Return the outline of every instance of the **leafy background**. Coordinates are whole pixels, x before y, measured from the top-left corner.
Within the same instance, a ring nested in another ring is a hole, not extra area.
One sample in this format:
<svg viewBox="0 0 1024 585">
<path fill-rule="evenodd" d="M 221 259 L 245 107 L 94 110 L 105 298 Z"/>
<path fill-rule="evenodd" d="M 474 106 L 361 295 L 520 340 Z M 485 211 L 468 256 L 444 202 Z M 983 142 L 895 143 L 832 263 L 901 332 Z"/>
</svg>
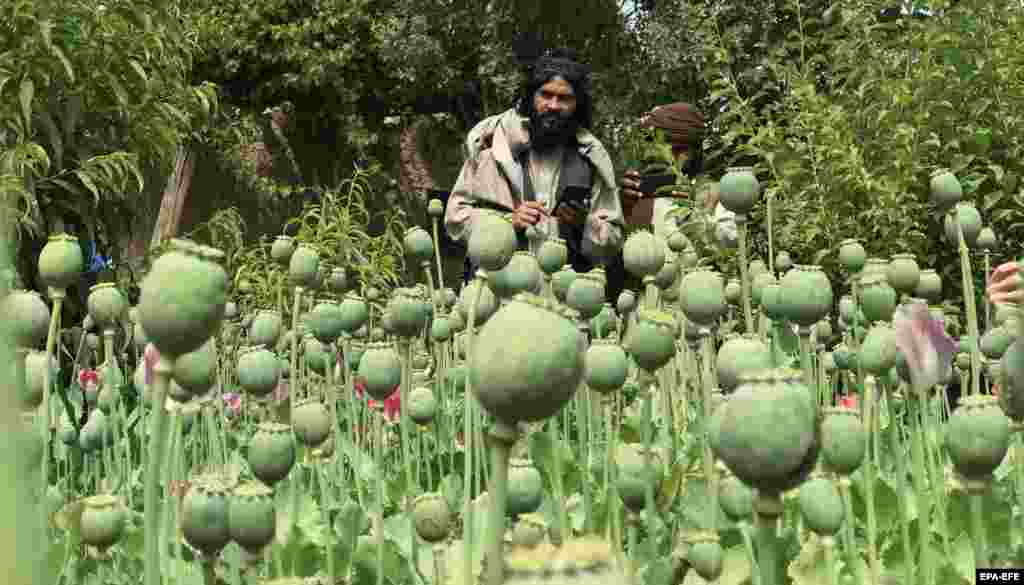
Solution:
<svg viewBox="0 0 1024 585">
<path fill-rule="evenodd" d="M 821 263 L 834 274 L 835 249 L 844 238 L 860 238 L 873 256 L 912 251 L 922 265 L 939 267 L 952 299 L 959 290 L 952 246 L 942 238 L 941 221 L 927 203 L 928 177 L 937 168 L 950 167 L 1001 242 L 996 257 L 1012 256 L 1024 233 L 1020 169 L 1022 11 L 1020 2 L 920 2 L 900 7 L 890 0 L 832 4 L 822 0 L 575 2 L 432 0 L 265 2 L 186 0 L 92 3 L 18 0 L 3 7 L 0 44 L 0 174 L 7 227 L 18 235 L 25 258 L 65 222 L 119 260 L 133 239 L 147 242 L 166 177 L 181 146 L 199 152 L 196 176 L 181 231 L 194 231 L 220 211 L 236 208 L 236 226 L 248 246 L 280 231 L 326 192 L 341 192 L 355 161 L 374 160 L 380 171 L 364 176 L 370 235 L 386 232 L 388 210 L 399 208 L 410 223 L 425 223 L 422 193 L 397 193 L 398 134 L 414 126 L 419 150 L 440 189 L 451 187 L 462 161 L 461 138 L 478 119 L 512 106 L 522 65 L 536 53 L 536 44 L 575 46 L 593 67 L 597 99 L 594 130 L 623 168 L 625 147 L 640 114 L 655 105 L 681 100 L 697 103 L 709 118 L 706 173 L 715 178 L 731 165 L 755 165 L 765 195 L 752 215 L 752 243 L 757 253 L 767 255 L 766 201 L 772 201 L 774 248 L 787 250 L 798 263 Z M 264 143 L 275 161 L 270 175 L 258 173 L 245 148 Z M 278 136 L 269 122 L 273 111 L 287 112 L 288 125 Z M 20 273 L 32 285 L 32 267 L 23 261 Z"/>
</svg>

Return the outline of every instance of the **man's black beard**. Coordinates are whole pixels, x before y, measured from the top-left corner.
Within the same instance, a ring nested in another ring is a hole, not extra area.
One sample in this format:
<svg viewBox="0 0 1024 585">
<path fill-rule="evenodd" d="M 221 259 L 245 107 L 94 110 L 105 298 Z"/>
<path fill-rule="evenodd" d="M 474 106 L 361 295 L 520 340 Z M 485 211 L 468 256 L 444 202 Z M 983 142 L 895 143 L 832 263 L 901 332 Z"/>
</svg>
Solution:
<svg viewBox="0 0 1024 585">
<path fill-rule="evenodd" d="M 576 135 L 578 124 L 575 116 L 563 114 L 558 112 L 548 112 L 541 114 L 535 110 L 530 116 L 529 125 L 529 132 L 531 148 L 540 152 L 548 152 L 559 146 L 566 146 Z"/>
</svg>

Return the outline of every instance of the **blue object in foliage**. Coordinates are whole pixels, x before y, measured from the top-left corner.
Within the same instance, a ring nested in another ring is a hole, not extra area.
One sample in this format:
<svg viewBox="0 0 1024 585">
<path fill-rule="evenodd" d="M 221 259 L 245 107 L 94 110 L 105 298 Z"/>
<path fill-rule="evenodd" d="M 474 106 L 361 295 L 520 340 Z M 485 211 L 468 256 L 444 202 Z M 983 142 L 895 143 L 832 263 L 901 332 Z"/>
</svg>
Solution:
<svg viewBox="0 0 1024 585">
<path fill-rule="evenodd" d="M 112 260 L 97 253 L 95 241 L 89 241 L 89 263 L 86 271 L 93 274 L 97 273 L 107 268 L 111 268 L 113 264 Z"/>
</svg>

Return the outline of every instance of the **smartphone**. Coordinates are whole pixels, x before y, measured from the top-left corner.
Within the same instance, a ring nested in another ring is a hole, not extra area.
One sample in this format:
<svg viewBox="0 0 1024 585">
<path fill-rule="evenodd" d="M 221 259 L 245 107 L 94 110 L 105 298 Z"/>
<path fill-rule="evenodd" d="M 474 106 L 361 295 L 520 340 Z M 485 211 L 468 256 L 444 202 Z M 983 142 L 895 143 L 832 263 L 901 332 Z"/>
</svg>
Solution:
<svg viewBox="0 0 1024 585">
<path fill-rule="evenodd" d="M 666 174 L 649 174 L 641 176 L 641 183 L 639 189 L 640 192 L 646 195 L 652 195 L 655 191 L 661 187 L 674 184 L 676 180 L 674 174 L 668 173 Z"/>
<path fill-rule="evenodd" d="M 557 212 L 561 206 L 567 205 L 577 211 L 584 211 L 588 208 L 591 195 L 591 189 L 583 186 L 567 185 L 563 190 L 562 195 L 558 200 L 554 212 Z"/>
</svg>

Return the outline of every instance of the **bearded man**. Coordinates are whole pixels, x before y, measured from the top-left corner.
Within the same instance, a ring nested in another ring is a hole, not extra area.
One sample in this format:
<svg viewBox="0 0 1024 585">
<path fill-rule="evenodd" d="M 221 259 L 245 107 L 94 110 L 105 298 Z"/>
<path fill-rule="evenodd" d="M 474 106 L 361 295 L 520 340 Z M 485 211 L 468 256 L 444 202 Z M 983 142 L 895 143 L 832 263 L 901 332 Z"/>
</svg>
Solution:
<svg viewBox="0 0 1024 585">
<path fill-rule="evenodd" d="M 617 256 L 622 244 L 623 216 L 611 158 L 600 141 L 591 132 L 593 102 L 589 67 L 577 62 L 575 52 L 566 48 L 547 52 L 531 67 L 522 86 L 517 106 L 480 122 L 468 133 L 466 160 L 447 203 L 444 226 L 453 240 L 467 243 L 482 207 L 511 213 L 521 250 L 537 251 L 542 242 L 555 236 L 565 240 L 568 250 L 568 262 L 578 273 L 609 263 Z M 568 198 L 569 193 L 579 195 L 578 199 Z M 475 267 L 470 267 L 469 276 L 475 272 Z"/>
</svg>

